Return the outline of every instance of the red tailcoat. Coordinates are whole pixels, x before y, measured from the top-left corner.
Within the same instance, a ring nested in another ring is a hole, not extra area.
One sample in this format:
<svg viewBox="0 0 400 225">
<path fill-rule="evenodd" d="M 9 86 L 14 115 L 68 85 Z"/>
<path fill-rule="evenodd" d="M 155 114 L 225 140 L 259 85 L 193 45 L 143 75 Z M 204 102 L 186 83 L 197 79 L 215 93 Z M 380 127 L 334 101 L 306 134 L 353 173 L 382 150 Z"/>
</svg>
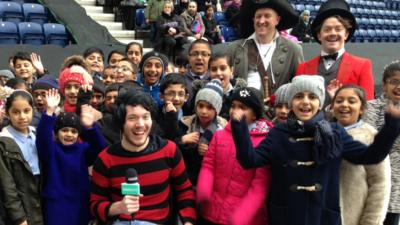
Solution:
<svg viewBox="0 0 400 225">
<path fill-rule="evenodd" d="M 359 86 L 365 90 L 368 101 L 374 99 L 374 81 L 372 71 L 372 64 L 370 60 L 365 58 L 358 57 L 345 52 L 342 57 L 341 64 L 340 62 L 339 68 L 336 79 L 340 81 L 343 84 L 354 84 Z M 309 75 L 314 75 L 318 74 L 318 69 L 320 60 L 320 56 L 316 57 L 299 65 L 297 69 L 296 75 L 300 75 L 304 74 Z"/>
</svg>

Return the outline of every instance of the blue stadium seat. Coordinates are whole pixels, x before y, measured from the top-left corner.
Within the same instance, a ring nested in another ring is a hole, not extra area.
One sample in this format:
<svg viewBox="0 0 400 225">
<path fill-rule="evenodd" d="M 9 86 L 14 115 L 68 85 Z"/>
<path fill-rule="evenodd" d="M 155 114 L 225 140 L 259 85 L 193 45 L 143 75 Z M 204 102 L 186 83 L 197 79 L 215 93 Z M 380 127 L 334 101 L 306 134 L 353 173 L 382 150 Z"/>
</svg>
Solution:
<svg viewBox="0 0 400 225">
<path fill-rule="evenodd" d="M 47 23 L 48 22 L 48 18 L 46 10 L 43 5 L 31 3 L 26 3 L 22 5 L 22 6 L 25 18 L 25 21 L 29 22 L 33 22 L 41 24 Z"/>
<path fill-rule="evenodd" d="M 296 11 L 300 13 L 304 11 L 305 9 L 305 8 L 304 4 L 296 4 L 295 7 Z"/>
<path fill-rule="evenodd" d="M 222 25 L 228 25 L 228 23 L 229 23 L 225 17 L 225 14 L 222 12 L 215 12 L 214 15 L 215 21 L 216 19 L 217 24 Z"/>
<path fill-rule="evenodd" d="M 43 26 L 44 33 L 46 40 L 46 44 L 51 44 L 63 46 L 63 47 L 69 44 L 69 38 L 68 34 L 64 25 L 55 23 L 44 23 Z"/>
<path fill-rule="evenodd" d="M 368 41 L 371 42 L 377 42 L 378 40 L 377 33 L 376 31 L 372 29 L 369 29 L 367 30 L 368 34 Z"/>
<path fill-rule="evenodd" d="M 370 18 L 379 18 L 378 14 L 378 10 L 374 9 L 369 10 L 371 11 L 370 16 L 369 14 Z"/>
<path fill-rule="evenodd" d="M 384 27 L 384 20 L 382 19 L 375 19 L 377 20 L 377 24 L 374 26 L 378 29 L 383 29 Z"/>
<path fill-rule="evenodd" d="M 5 1 L 1 2 L 0 3 L 0 17 L 3 21 L 7 21 L 17 23 L 24 21 L 24 17 L 22 12 L 22 8 L 20 4 L 15 2 Z"/>
<path fill-rule="evenodd" d="M 41 24 L 30 22 L 22 22 L 18 24 L 19 32 L 22 44 L 41 45 L 45 44 L 45 40 L 42 27 Z"/>
<path fill-rule="evenodd" d="M 375 41 L 378 42 L 382 42 L 384 39 L 384 31 L 381 29 L 377 29 L 375 30 L 376 32 L 376 36 Z"/>
<path fill-rule="evenodd" d="M 359 32 L 359 37 L 358 37 L 355 39 L 359 42 L 365 42 L 368 38 L 368 34 L 366 30 L 364 29 L 360 29 L 358 30 Z"/>
<path fill-rule="evenodd" d="M 377 25 L 377 20 L 375 18 L 371 18 L 370 17 L 369 22 L 368 28 L 371 29 L 375 29 Z"/>
<path fill-rule="evenodd" d="M 398 42 L 400 41 L 399 32 L 398 30 L 392 30 L 391 33 L 392 33 L 391 37 L 391 41 L 394 42 Z"/>
<path fill-rule="evenodd" d="M 141 27 L 143 27 L 144 26 L 146 22 L 145 15 L 145 9 L 141 8 L 142 9 L 137 9 L 136 11 L 136 15 L 135 22 L 136 26 Z"/>
<path fill-rule="evenodd" d="M 358 17 L 366 17 L 365 12 L 366 11 L 362 8 L 356 8 L 355 11 L 355 16 Z"/>
<path fill-rule="evenodd" d="M 371 18 L 374 18 L 374 15 L 373 17 L 371 9 L 367 8 L 365 9 L 364 10 L 363 16 Z"/>
<path fill-rule="evenodd" d="M 233 41 L 237 39 L 237 37 L 235 29 L 232 27 L 226 26 L 222 26 L 221 28 L 221 32 L 224 37 L 225 41 L 228 42 Z"/>
<path fill-rule="evenodd" d="M 391 29 L 391 27 L 392 23 L 390 19 L 385 19 L 383 20 L 384 22 L 384 29 Z"/>
<path fill-rule="evenodd" d="M 13 2 L 20 4 L 21 5 L 27 2 L 25 0 L 8 0 L 8 1 Z M 7 1 L 7 0 L 6 0 Z"/>
<path fill-rule="evenodd" d="M 358 19 L 359 23 L 360 28 L 365 29 L 367 29 L 368 28 L 370 23 L 368 18 L 363 17 L 363 19 L 362 17 L 359 21 Z"/>
<path fill-rule="evenodd" d="M 0 22 L 0 44 L 18 44 L 20 43 L 20 39 L 17 26 L 15 23 L 11 22 Z"/>
<path fill-rule="evenodd" d="M 387 29 L 383 30 L 383 36 L 382 41 L 385 42 L 389 42 L 392 34 L 390 30 L 385 30 Z"/>
<path fill-rule="evenodd" d="M 391 20 L 391 24 L 390 28 L 393 30 L 398 29 L 399 25 L 399 21 L 395 19 L 393 20 Z"/>
</svg>

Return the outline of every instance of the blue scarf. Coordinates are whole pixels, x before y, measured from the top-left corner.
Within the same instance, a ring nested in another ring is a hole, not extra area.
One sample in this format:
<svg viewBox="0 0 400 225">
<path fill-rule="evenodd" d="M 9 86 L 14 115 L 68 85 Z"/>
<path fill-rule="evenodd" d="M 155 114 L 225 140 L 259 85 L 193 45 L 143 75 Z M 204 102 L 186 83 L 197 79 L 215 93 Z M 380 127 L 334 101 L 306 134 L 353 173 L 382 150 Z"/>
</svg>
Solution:
<svg viewBox="0 0 400 225">
<path fill-rule="evenodd" d="M 295 131 L 300 134 L 306 134 L 314 136 L 314 143 L 312 151 L 312 155 L 313 159 L 317 165 L 321 165 L 326 163 L 330 160 L 336 158 L 340 155 L 341 151 L 341 141 L 339 135 L 333 131 L 331 126 L 329 122 L 325 120 L 323 111 L 318 112 L 314 117 L 309 120 L 305 122 L 298 121 L 298 120 L 292 111 L 288 114 L 287 124 L 290 129 Z"/>
</svg>

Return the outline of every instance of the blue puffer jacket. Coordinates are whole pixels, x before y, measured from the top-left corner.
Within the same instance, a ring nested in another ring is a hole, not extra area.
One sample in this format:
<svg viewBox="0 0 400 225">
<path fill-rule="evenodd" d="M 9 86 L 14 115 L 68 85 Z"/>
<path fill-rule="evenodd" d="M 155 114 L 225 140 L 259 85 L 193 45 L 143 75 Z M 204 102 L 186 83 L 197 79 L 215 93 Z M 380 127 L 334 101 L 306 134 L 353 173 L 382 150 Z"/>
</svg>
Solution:
<svg viewBox="0 0 400 225">
<path fill-rule="evenodd" d="M 149 93 L 156 102 L 158 107 L 162 107 L 163 103 L 163 102 L 160 97 L 160 86 L 161 82 L 164 78 L 164 74 L 162 74 L 160 80 L 155 84 L 150 86 L 150 85 L 145 84 L 144 79 L 142 73 L 138 74 L 138 79 L 137 81 L 143 86 L 143 90 L 147 93 Z"/>
</svg>

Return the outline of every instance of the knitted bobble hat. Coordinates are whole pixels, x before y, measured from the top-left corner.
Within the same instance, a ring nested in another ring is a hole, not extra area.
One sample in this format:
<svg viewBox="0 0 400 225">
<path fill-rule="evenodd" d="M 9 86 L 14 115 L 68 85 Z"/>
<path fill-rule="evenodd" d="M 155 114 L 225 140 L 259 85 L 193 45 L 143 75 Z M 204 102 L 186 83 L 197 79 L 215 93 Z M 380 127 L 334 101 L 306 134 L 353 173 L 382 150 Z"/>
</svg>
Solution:
<svg viewBox="0 0 400 225">
<path fill-rule="evenodd" d="M 221 81 L 218 79 L 214 79 L 209 82 L 201 89 L 198 92 L 195 99 L 195 105 L 197 105 L 200 100 L 205 101 L 212 105 L 215 110 L 216 110 L 217 114 L 217 116 L 220 112 L 222 107 L 223 95 L 223 91 Z"/>
<path fill-rule="evenodd" d="M 318 98 L 320 102 L 320 109 L 321 109 L 324 103 L 325 99 L 325 82 L 323 77 L 322 76 L 314 75 L 300 75 L 294 77 L 290 85 L 289 90 L 288 97 L 289 101 L 288 103 L 290 108 L 292 107 L 291 103 L 295 95 L 298 93 L 307 91 L 313 93 L 318 96 Z"/>
<path fill-rule="evenodd" d="M 80 73 L 75 72 L 71 72 L 71 69 L 69 68 L 65 68 L 61 73 L 59 77 L 59 81 L 60 91 L 63 95 L 64 94 L 66 85 L 70 82 L 76 82 L 82 85 L 84 84 L 84 79 L 82 74 Z"/>
</svg>

